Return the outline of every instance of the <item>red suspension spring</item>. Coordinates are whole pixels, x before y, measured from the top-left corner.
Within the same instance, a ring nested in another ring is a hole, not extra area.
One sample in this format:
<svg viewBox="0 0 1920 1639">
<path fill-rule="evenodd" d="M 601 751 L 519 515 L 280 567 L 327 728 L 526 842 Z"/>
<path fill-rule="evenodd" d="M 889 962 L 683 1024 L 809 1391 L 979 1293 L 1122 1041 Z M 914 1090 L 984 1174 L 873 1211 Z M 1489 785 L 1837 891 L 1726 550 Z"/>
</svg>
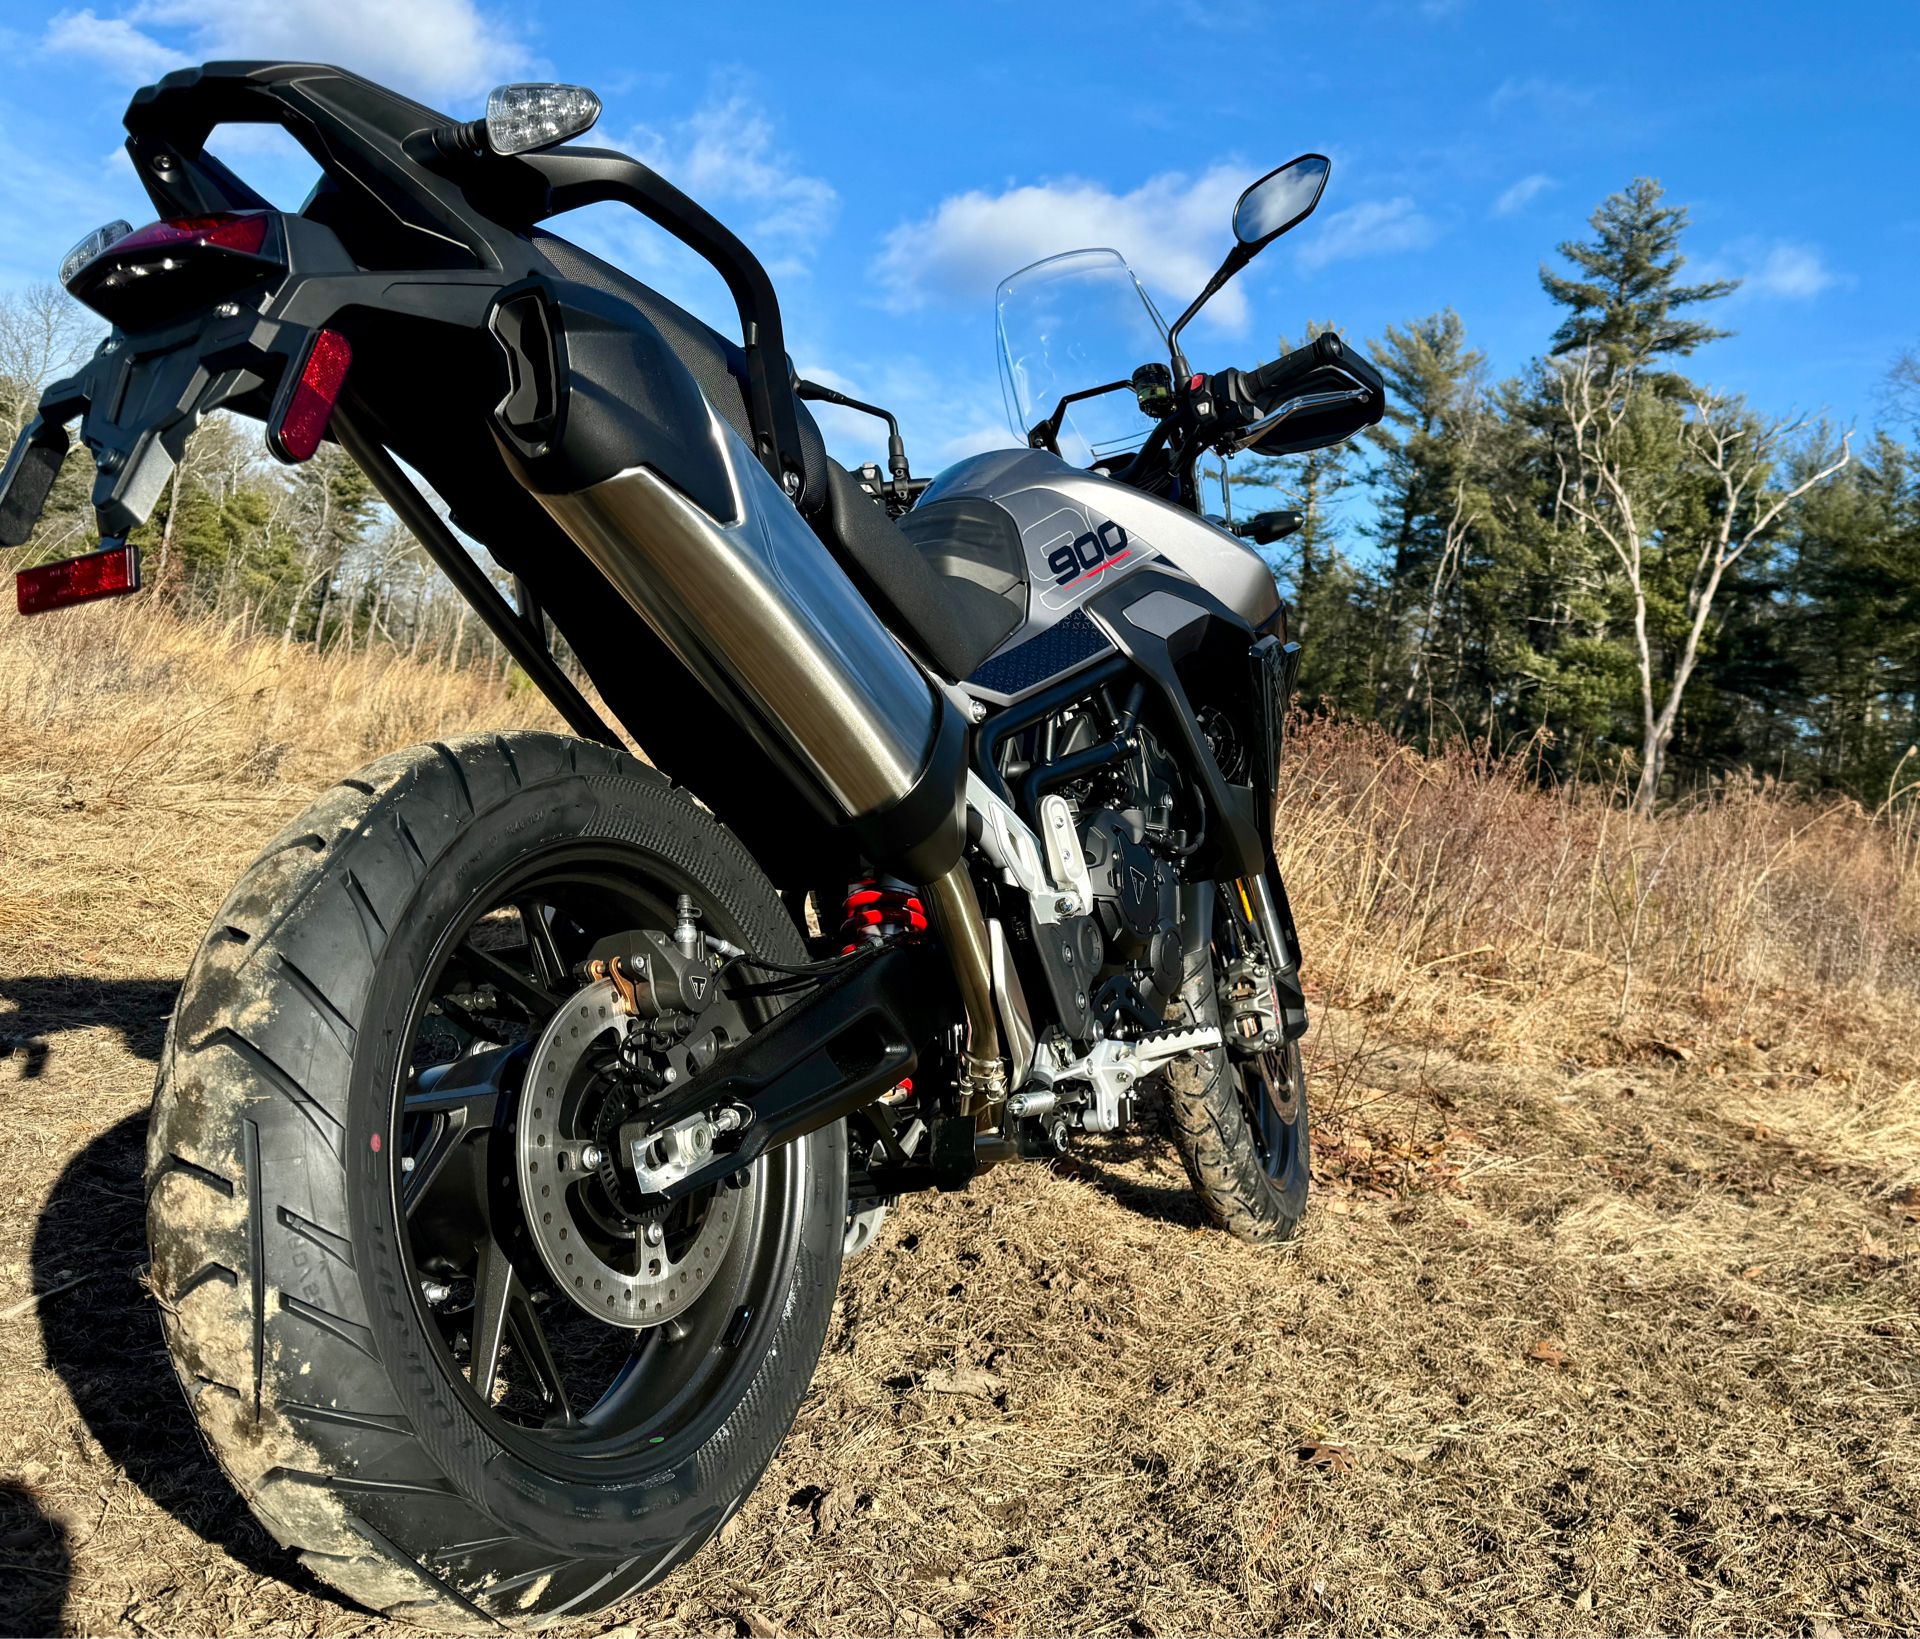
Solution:
<svg viewBox="0 0 1920 1639">
<path fill-rule="evenodd" d="M 923 933 L 929 925 L 924 906 L 913 887 L 891 878 L 870 877 L 851 884 L 845 900 L 841 930 L 843 953 L 854 951 L 864 944 L 876 944 L 901 935 Z"/>
</svg>

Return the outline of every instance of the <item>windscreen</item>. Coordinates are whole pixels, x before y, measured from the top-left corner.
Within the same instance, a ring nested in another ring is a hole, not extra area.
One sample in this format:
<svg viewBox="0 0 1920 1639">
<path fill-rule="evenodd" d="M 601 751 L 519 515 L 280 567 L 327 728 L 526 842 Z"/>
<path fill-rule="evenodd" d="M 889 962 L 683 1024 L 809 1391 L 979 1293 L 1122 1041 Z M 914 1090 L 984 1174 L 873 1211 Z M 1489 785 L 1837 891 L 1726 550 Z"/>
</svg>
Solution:
<svg viewBox="0 0 1920 1639">
<path fill-rule="evenodd" d="M 1140 365 L 1167 362 L 1170 353 L 1165 324 L 1125 260 L 1111 249 L 1085 249 L 1046 258 L 1007 277 L 996 292 L 996 324 L 1004 394 L 1010 426 L 1023 445 L 1034 425 L 1051 416 L 1063 395 L 1127 380 Z M 1139 409 L 1133 393 L 1123 390 L 1070 404 L 1058 438 L 1061 456 L 1078 464 L 1137 449 L 1155 425 Z"/>
</svg>

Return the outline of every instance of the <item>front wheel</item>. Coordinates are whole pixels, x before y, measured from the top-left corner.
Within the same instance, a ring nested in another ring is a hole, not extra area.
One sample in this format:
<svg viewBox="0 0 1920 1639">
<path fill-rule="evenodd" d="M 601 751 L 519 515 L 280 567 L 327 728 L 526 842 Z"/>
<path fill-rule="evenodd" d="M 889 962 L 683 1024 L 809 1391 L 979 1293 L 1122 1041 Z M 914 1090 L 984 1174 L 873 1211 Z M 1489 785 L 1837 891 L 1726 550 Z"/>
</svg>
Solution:
<svg viewBox="0 0 1920 1639">
<path fill-rule="evenodd" d="M 614 998 L 577 985 L 583 962 L 607 935 L 676 928 L 685 895 L 713 936 L 783 963 L 807 954 L 775 891 L 734 837 L 666 780 L 622 754 L 558 736 L 520 733 L 436 745 L 381 760 L 327 794 L 268 849 L 233 891 L 188 974 L 166 1046 L 150 1131 L 148 1185 L 153 1277 L 174 1362 L 212 1452 L 267 1528 L 323 1579 L 382 1614 L 441 1628 L 525 1625 L 590 1613 L 655 1581 L 703 1544 L 750 1492 L 790 1426 L 821 1349 L 840 1266 L 846 1207 L 845 1143 L 837 1126 L 776 1150 L 707 1193 L 660 1210 L 621 1172 L 619 1135 L 658 1087 L 707 1063 L 758 1023 L 764 1001 L 716 1001 L 687 1028 L 628 1032 Z"/>
<path fill-rule="evenodd" d="M 1275 1245 L 1296 1236 L 1306 1209 L 1309 1178 L 1309 1130 L 1305 1081 L 1297 1040 L 1256 1052 L 1233 1046 L 1192 1053 L 1166 1071 L 1167 1104 L 1175 1143 L 1203 1209 L 1214 1223 L 1242 1241 Z M 1190 928 L 1180 1004 L 1186 1023 L 1219 1025 L 1231 1040 L 1231 1021 L 1221 996 L 1249 955 L 1262 956 L 1255 924 L 1239 895 L 1224 883 L 1218 893 L 1209 885 L 1190 893 L 1187 908 Z"/>
</svg>

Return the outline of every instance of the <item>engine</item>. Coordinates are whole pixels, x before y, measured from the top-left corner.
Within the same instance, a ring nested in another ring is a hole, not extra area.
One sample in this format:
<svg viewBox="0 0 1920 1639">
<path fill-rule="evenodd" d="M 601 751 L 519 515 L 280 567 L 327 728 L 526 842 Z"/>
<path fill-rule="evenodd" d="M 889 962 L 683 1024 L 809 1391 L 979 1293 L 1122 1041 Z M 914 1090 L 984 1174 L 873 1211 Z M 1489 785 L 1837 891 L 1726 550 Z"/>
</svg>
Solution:
<svg viewBox="0 0 1920 1639">
<path fill-rule="evenodd" d="M 1078 702 L 1038 727 L 1002 769 L 1040 832 L 1047 830 L 1043 812 L 1064 807 L 1086 867 L 1087 904 L 1070 907 L 1060 920 L 1034 927 L 1023 944 L 1055 1001 L 1054 1017 L 1066 1037 L 1083 1045 L 1099 1038 L 1133 1039 L 1164 1029 L 1168 1005 L 1178 993 L 1182 967 L 1180 858 L 1192 850 L 1188 829 L 1196 810 L 1179 771 L 1152 731 L 1141 720 L 1138 690 L 1121 700 L 1105 693 Z"/>
<path fill-rule="evenodd" d="M 1093 912 L 1102 937 L 1104 959 L 1095 998 L 1095 1015 L 1111 1035 L 1127 1019 L 1145 1029 L 1158 1029 L 1161 1020 L 1152 1016 L 1152 1000 L 1169 1001 L 1178 989 L 1181 966 L 1179 884 L 1175 866 L 1167 855 L 1165 828 L 1151 829 L 1144 809 L 1138 805 L 1122 810 L 1102 808 L 1083 819 L 1082 845 L 1094 894 Z M 1149 846 L 1149 836 L 1161 847 Z"/>
</svg>

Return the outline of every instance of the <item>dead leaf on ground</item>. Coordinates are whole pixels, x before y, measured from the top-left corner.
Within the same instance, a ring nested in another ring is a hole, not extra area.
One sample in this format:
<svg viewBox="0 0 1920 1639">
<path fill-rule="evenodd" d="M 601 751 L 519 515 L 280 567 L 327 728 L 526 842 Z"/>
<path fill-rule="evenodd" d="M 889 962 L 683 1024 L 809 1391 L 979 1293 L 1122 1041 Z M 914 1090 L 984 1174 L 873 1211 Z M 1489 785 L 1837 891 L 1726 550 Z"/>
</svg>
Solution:
<svg viewBox="0 0 1920 1639">
<path fill-rule="evenodd" d="M 855 1513 L 857 1505 L 856 1495 L 852 1488 L 844 1485 L 831 1488 L 818 1502 L 815 1508 L 816 1529 L 823 1534 L 832 1534 Z"/>
<path fill-rule="evenodd" d="M 921 1387 L 931 1393 L 971 1397 L 991 1400 L 1005 1389 L 1004 1380 L 996 1373 L 976 1367 L 960 1367 L 949 1369 L 936 1369 L 926 1372 L 921 1380 Z"/>
<path fill-rule="evenodd" d="M 1357 1465 L 1350 1446 L 1342 1442 L 1324 1441 L 1311 1441 L 1297 1448 L 1297 1456 L 1304 1465 L 1320 1469 L 1335 1475 L 1351 1474 Z"/>
</svg>

